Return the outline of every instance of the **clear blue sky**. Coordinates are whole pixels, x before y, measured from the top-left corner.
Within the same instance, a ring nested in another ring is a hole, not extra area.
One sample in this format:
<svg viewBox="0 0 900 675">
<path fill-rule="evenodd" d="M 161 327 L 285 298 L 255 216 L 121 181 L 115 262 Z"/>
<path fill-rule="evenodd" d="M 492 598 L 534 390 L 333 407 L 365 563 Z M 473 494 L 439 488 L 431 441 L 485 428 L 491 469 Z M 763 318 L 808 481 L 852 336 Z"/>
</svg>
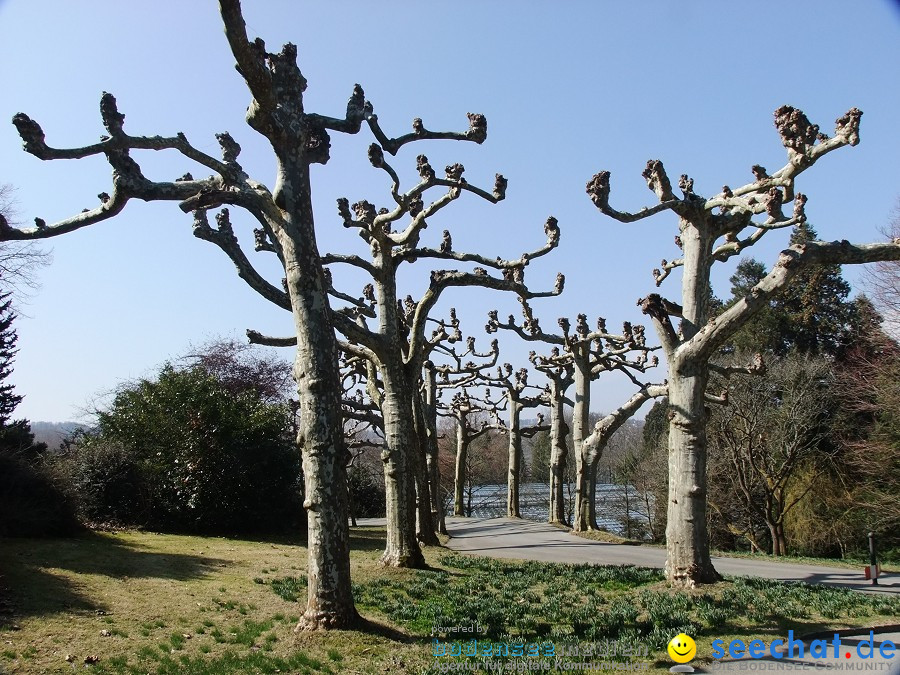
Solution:
<svg viewBox="0 0 900 675">
<path fill-rule="evenodd" d="M 864 110 L 861 145 L 831 154 L 802 178 L 799 189 L 811 196 L 806 211 L 823 239 L 874 240 L 898 199 L 900 10 L 889 0 L 730 3 L 712 2 L 244 2 L 249 33 L 263 37 L 272 52 L 287 40 L 298 44 L 301 68 L 309 82 L 306 109 L 341 116 L 354 83 L 361 83 L 388 133 L 404 133 L 417 115 L 432 129 L 466 129 L 466 111 L 486 113 L 490 131 L 485 145 L 433 142 L 407 146 L 393 163 L 410 185 L 415 180 L 415 154 L 425 152 L 437 168 L 460 160 L 470 181 L 491 187 L 495 171 L 509 178 L 508 200 L 495 207 L 468 195 L 433 219 L 427 232 L 435 244 L 444 228 L 452 229 L 455 248 L 509 257 L 543 244 L 542 223 L 552 213 L 562 228 L 562 246 L 527 271 L 531 288 L 549 287 L 558 269 L 568 276 L 564 296 L 534 304 L 547 328 L 560 316 L 605 315 L 611 327 L 643 320 L 634 302 L 653 288 L 650 269 L 675 256 L 676 220 L 666 213 L 628 227 L 598 214 L 584 192 L 584 184 L 601 168 L 613 171 L 613 204 L 629 211 L 654 202 L 640 175 L 647 159 L 662 158 L 671 176 L 690 174 L 700 195 L 749 182 L 753 163 L 776 169 L 786 160 L 771 114 L 781 104 L 795 105 L 830 133 L 834 119 L 854 105 Z M 87 145 L 104 132 L 97 107 L 103 90 L 116 94 L 130 134 L 171 135 L 182 130 L 195 145 L 216 155 L 215 133 L 228 129 L 243 147 L 242 163 L 251 175 L 270 184 L 274 166 L 265 145 L 242 119 L 250 95 L 233 67 L 214 1 L 159 0 L 150 4 L 109 0 L 0 0 L 0 157 L 0 182 L 17 185 L 20 219 L 59 219 L 96 204 L 98 192 L 110 190 L 109 168 L 103 159 L 42 162 L 23 152 L 10 117 L 21 110 L 41 123 L 52 146 Z M 191 220 L 173 204 L 131 203 L 120 217 L 50 241 L 54 262 L 41 273 L 42 289 L 24 306 L 14 381 L 25 398 L 17 412 L 33 420 L 75 419 L 93 397 L 212 336 L 242 336 L 247 327 L 278 335 L 291 333 L 291 317 L 246 288 L 220 250 L 191 236 Z M 388 203 L 387 181 L 366 161 L 367 130 L 354 137 L 333 136 L 332 162 L 315 170 L 316 218 L 322 251 L 361 251 L 358 236 L 341 228 L 334 205 L 338 196 Z M 488 308 L 517 313 L 515 299 L 495 293 L 456 291 L 442 305 L 459 307 L 466 332 L 480 333 Z M 139 157 L 148 176 L 169 179 L 199 169 L 173 153 Z M 595 387 L 595 410 L 608 409 L 629 395 L 627 384 L 615 378 Z M 771 263 L 788 233 L 771 233 L 753 255 Z M 521 366 L 529 348 L 508 335 L 503 358 Z M 415 297 L 423 291 L 424 276 L 410 268 L 403 282 Z M 238 236 L 252 245 L 249 221 L 234 214 Z M 362 279 L 338 276 L 339 287 L 358 295 Z M 719 272 L 717 291 L 725 295 L 731 267 Z M 672 275 L 662 291 L 677 298 L 678 278 Z M 259 265 L 277 282 L 280 275 L 269 260 Z"/>
</svg>

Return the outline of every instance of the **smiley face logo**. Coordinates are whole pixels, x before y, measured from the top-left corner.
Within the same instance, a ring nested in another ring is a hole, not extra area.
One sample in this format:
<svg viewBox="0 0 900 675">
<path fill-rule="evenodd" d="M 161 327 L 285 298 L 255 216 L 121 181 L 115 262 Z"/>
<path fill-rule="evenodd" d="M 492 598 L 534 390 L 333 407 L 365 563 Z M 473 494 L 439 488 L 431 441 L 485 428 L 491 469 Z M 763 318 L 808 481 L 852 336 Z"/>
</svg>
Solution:
<svg viewBox="0 0 900 675">
<path fill-rule="evenodd" d="M 680 664 L 687 663 L 696 656 L 696 643 L 691 637 L 684 633 L 682 633 L 672 638 L 668 645 L 667 651 L 672 660 Z"/>
</svg>

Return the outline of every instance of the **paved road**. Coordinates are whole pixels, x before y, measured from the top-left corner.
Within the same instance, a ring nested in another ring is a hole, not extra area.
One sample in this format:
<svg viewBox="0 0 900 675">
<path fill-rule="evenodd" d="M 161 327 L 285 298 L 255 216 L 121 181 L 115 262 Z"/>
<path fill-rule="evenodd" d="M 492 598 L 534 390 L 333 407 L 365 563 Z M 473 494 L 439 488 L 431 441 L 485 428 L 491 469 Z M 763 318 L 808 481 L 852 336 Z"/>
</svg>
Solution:
<svg viewBox="0 0 900 675">
<path fill-rule="evenodd" d="M 447 525 L 451 538 L 447 546 L 456 551 L 493 557 L 570 563 L 623 564 L 662 568 L 665 564 L 666 550 L 654 547 L 611 544 L 585 539 L 545 523 L 503 518 L 485 519 L 447 518 Z M 727 575 L 744 575 L 840 586 L 868 592 L 900 593 L 900 574 L 883 575 L 877 588 L 863 578 L 862 570 L 738 558 L 714 557 L 713 561 L 717 570 Z"/>
</svg>

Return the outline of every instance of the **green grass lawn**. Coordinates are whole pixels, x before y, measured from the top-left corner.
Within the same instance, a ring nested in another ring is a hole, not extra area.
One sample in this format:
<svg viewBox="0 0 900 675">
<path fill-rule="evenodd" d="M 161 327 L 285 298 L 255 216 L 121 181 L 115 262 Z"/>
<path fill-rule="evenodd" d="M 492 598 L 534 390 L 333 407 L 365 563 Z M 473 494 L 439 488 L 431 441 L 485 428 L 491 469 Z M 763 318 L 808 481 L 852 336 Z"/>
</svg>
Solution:
<svg viewBox="0 0 900 675">
<path fill-rule="evenodd" d="M 450 653 L 477 638 L 480 645 L 554 645 L 558 652 L 599 643 L 615 658 L 645 650 L 653 669 L 668 670 L 664 646 L 678 631 L 690 632 L 698 641 L 698 661 L 708 659 L 712 637 L 782 638 L 790 628 L 799 634 L 827 628 L 895 623 L 900 612 L 900 599 L 759 580 L 731 580 L 688 593 L 667 588 L 658 570 L 502 561 L 462 556 L 439 548 L 426 548 L 427 571 L 384 569 L 377 563 L 384 539 L 383 528 L 354 528 L 352 571 L 358 608 L 368 621 L 364 630 L 323 633 L 293 632 L 305 604 L 305 547 L 293 541 L 255 541 L 131 532 L 93 534 L 73 539 L 0 539 L 0 672 L 197 673 L 347 673 L 440 672 L 438 666 L 465 659 Z M 478 627 L 479 635 L 444 629 L 437 636 L 439 646 L 449 646 L 448 655 L 435 657 L 432 627 Z"/>
</svg>

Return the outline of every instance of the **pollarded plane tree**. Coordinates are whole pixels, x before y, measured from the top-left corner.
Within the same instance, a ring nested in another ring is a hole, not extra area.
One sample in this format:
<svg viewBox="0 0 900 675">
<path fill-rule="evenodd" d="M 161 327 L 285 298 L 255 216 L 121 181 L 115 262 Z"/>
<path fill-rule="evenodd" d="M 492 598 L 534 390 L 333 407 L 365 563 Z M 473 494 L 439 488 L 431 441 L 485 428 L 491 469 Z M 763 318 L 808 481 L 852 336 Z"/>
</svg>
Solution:
<svg viewBox="0 0 900 675">
<path fill-rule="evenodd" d="M 415 405 L 415 419 L 420 448 L 420 457 L 424 457 L 424 462 L 420 465 L 417 477 L 418 533 L 421 542 L 428 544 L 440 543 L 435 533 L 447 534 L 445 515 L 441 495 L 437 415 L 438 396 L 436 371 L 430 356 L 435 350 L 445 350 L 455 355 L 453 347 L 447 346 L 463 340 L 455 308 L 451 308 L 449 318 L 446 322 L 428 318 L 439 325 L 427 344 Z"/>
<path fill-rule="evenodd" d="M 558 295 L 562 290 L 564 278 L 560 274 L 552 291 L 533 292 L 524 284 L 524 268 L 532 260 L 551 252 L 559 243 L 559 230 L 553 217 L 545 224 L 546 244 L 511 261 L 453 250 L 451 235 L 446 229 L 437 248 L 420 245 L 420 238 L 430 218 L 467 191 L 493 204 L 505 198 L 506 179 L 497 174 L 492 193 L 472 185 L 463 177 L 464 167 L 460 164 L 447 165 L 444 177 L 439 177 L 423 154 L 415 160 L 420 182 L 402 193 L 398 174 L 386 159 L 381 145 L 372 144 L 368 156 L 373 166 L 384 171 L 390 179 L 393 209 L 379 208 L 364 200 L 351 205 L 346 199 L 338 199 L 338 211 L 345 227 L 354 229 L 369 247 L 371 259 L 345 254 L 323 255 L 325 265 L 349 265 L 367 272 L 373 281 L 365 289 L 365 298 L 374 309 L 376 326 L 368 327 L 367 312 L 352 304 L 347 310 L 358 311 L 355 320 L 343 314 L 334 324 L 357 354 L 374 363 L 384 386 L 381 407 L 385 425 L 386 446 L 383 454 L 387 509 L 387 545 L 382 560 L 387 565 L 406 567 L 425 564 L 416 538 L 415 497 L 416 460 L 415 405 L 422 368 L 429 353 L 429 345 L 446 337 L 425 335 L 430 313 L 446 289 L 457 287 L 478 287 L 512 292 L 525 299 Z M 429 259 L 478 264 L 472 271 L 438 270 L 431 272 L 428 288 L 417 302 L 409 294 L 402 299 L 398 289 L 398 272 L 402 264 Z M 423 196 L 435 187 L 447 190 L 426 206 Z M 472 125 L 485 133 L 486 122 L 482 116 L 472 116 Z M 493 277 L 485 268 L 503 273 Z"/>
<path fill-rule="evenodd" d="M 543 374 L 549 380 L 544 390 L 550 414 L 549 428 L 550 453 L 549 464 L 550 494 L 548 522 L 553 523 L 567 524 L 565 489 L 566 462 L 568 453 L 567 440 L 570 430 L 565 418 L 565 405 L 573 406 L 573 402 L 565 394 L 574 381 L 574 367 L 570 355 L 560 353 L 559 347 L 553 346 L 548 355 L 540 355 L 533 351 L 529 352 L 529 360 L 534 368 Z"/>
<path fill-rule="evenodd" d="M 644 328 L 624 321 L 622 334 L 607 333 L 605 318 L 598 318 L 596 330 L 590 329 L 585 313 L 577 316 L 574 335 L 569 320 L 563 317 L 557 321 L 562 333 L 552 334 L 542 330 L 528 303 L 523 301 L 524 322 L 518 326 L 513 316 L 509 316 L 506 323 L 500 323 L 496 311 L 491 311 L 486 329 L 491 333 L 501 329 L 512 331 L 525 340 L 557 345 L 557 352 L 551 358 L 557 365 L 563 360 L 572 367 L 575 390 L 572 437 L 576 463 L 576 495 L 573 528 L 577 531 L 597 529 L 595 501 L 596 471 L 603 451 L 611 435 L 649 398 L 661 395 L 659 387 L 638 381 L 633 372 L 643 373 L 648 367 L 657 366 L 657 357 L 649 354 L 659 347 L 647 347 Z M 601 420 L 593 430 L 589 430 L 590 396 L 590 384 L 604 373 L 616 370 L 625 373 L 639 388 L 639 392 L 607 419 Z M 551 460 L 551 522 L 557 522 L 563 504 L 561 482 L 557 491 L 557 473 Z M 555 502 L 558 506 L 554 515 L 552 506 Z M 589 437 L 591 442 L 585 446 L 584 440 Z M 565 450 L 565 441 L 563 437 L 561 450 Z M 563 469 L 559 474 L 559 481 L 565 473 Z M 565 461 L 565 453 L 557 453 Z M 565 352 L 558 353 L 560 346 Z"/>
<path fill-rule="evenodd" d="M 384 421 L 382 410 L 384 399 L 384 385 L 379 377 L 376 364 L 364 356 L 348 354 L 355 349 L 350 343 L 338 340 L 344 354 L 344 362 L 350 366 L 349 379 L 345 379 L 344 409 L 347 419 L 358 423 L 364 421 L 378 428 L 380 439 L 379 448 L 384 450 Z M 428 451 L 430 446 L 429 431 L 425 418 L 425 402 L 421 393 L 413 399 L 414 426 L 416 437 L 412 447 L 419 452 L 415 464 L 416 472 L 417 532 L 419 540 L 428 545 L 440 545 L 435 533 L 439 527 L 433 517 L 434 513 L 428 480 L 428 470 L 434 462 L 429 462 Z M 441 339 L 455 340 L 457 330 L 448 334 L 443 323 L 439 322 L 440 326 L 432 335 L 433 340 L 428 344 L 438 346 Z M 352 306 L 366 314 L 363 299 L 358 302 L 349 297 Z M 347 381 L 352 392 L 348 397 Z M 451 309 L 452 319 L 455 322 L 455 312 Z M 368 286 L 364 291 L 364 296 L 370 292 Z"/>
<path fill-rule="evenodd" d="M 247 124 L 267 139 L 275 156 L 276 180 L 272 189 L 247 175 L 238 161 L 240 146 L 228 133 L 218 134 L 221 159 L 199 150 L 181 133 L 169 137 L 128 135 L 113 95 L 103 93 L 99 109 L 107 133 L 100 142 L 76 148 L 55 148 L 46 144 L 43 129 L 25 114 L 17 114 L 13 120 L 28 152 L 43 160 L 76 159 L 103 154 L 113 169 L 113 189 L 99 194 L 100 205 L 53 224 L 37 218 L 33 229 L 16 229 L 0 223 L 0 240 L 35 240 L 69 233 L 119 215 L 131 199 L 177 202 L 183 211 L 195 213 L 195 235 L 218 245 L 233 261 L 241 278 L 265 298 L 292 313 L 297 347 L 294 371 L 301 406 L 298 446 L 302 449 L 308 529 L 308 604 L 300 625 L 309 628 L 337 628 L 350 626 L 358 619 L 351 592 L 346 494 L 346 467 L 348 455 L 343 436 L 335 323 L 353 323 L 331 311 L 328 288 L 315 236 L 310 175 L 312 164 L 326 164 L 329 158 L 329 132 L 357 134 L 365 121 L 382 149 L 394 154 L 407 143 L 429 139 L 450 139 L 483 142 L 487 134 L 483 116 L 471 115 L 469 130 L 463 133 L 432 132 L 416 119 L 411 133 L 393 139 L 385 135 L 361 87 L 355 86 L 343 119 L 305 111 L 303 97 L 307 82 L 297 64 L 297 48 L 288 43 L 277 53 L 268 53 L 262 39 L 249 40 L 239 0 L 219 0 L 226 38 L 252 99 L 247 110 Z M 258 223 L 257 246 L 276 254 L 285 272 L 284 289 L 269 282 L 253 267 L 234 235 L 227 210 L 218 214 L 215 228 L 208 221 L 207 211 L 225 206 L 240 207 Z M 142 150 L 173 150 L 213 174 L 200 180 L 187 173 L 175 181 L 156 181 L 146 177 L 132 153 Z"/>
<path fill-rule="evenodd" d="M 371 397 L 379 395 L 377 377 L 370 363 L 364 359 L 341 352 L 342 400 L 344 412 L 344 436 L 350 456 L 347 468 L 349 472 L 352 467 L 361 463 L 363 455 L 370 450 L 381 450 L 384 445 L 384 426 L 379 407 Z M 350 498 L 348 505 L 351 524 L 356 525 L 355 509 L 348 480 L 348 494 Z"/>
<path fill-rule="evenodd" d="M 437 380 L 434 365 L 429 359 L 423 363 L 422 380 L 419 394 L 420 404 L 419 408 L 420 416 L 420 441 L 423 445 L 422 451 L 425 456 L 425 470 L 429 492 L 432 528 L 437 532 L 447 535 L 445 512 L 440 492 L 439 437 L 437 426 L 437 407 L 438 403 Z M 420 536 L 424 536 L 421 520 L 420 516 Z M 419 504 L 420 512 L 424 505 Z"/>
<path fill-rule="evenodd" d="M 302 448 L 308 521 L 308 603 L 301 626 L 332 628 L 351 626 L 358 619 L 351 593 L 346 498 L 346 448 L 343 441 L 338 367 L 332 316 L 315 239 L 310 178 L 310 165 L 328 162 L 328 132 L 357 133 L 366 120 L 376 136 L 384 136 L 360 87 L 355 88 L 343 119 L 305 112 L 302 101 L 307 82 L 297 66 L 296 47 L 287 43 L 279 53 L 268 53 L 262 40 L 249 41 L 238 0 L 220 0 L 221 13 L 232 54 L 253 98 L 246 114 L 249 125 L 268 140 L 275 155 L 277 179 L 273 190 L 248 176 L 238 162 L 240 145 L 227 133 L 217 135 L 222 153 L 219 159 L 199 150 L 180 133 L 170 137 L 128 135 L 114 97 L 104 92 L 99 109 L 107 133 L 98 143 L 76 148 L 59 149 L 47 145 L 42 127 L 20 112 L 13 119 L 27 151 L 42 160 L 75 159 L 104 154 L 114 171 L 111 193 L 101 192 L 99 205 L 50 225 L 37 217 L 34 228 L 25 230 L 4 228 L 0 235 L 3 240 L 41 239 L 69 233 L 119 215 L 130 200 L 175 201 L 186 212 L 195 213 L 195 234 L 218 245 L 233 260 L 241 277 L 262 296 L 293 314 L 297 348 L 294 372 L 299 394 L 301 423 L 297 444 Z M 216 229 L 208 224 L 206 210 L 228 205 L 242 208 L 256 220 L 285 269 L 285 290 L 268 282 L 256 271 L 234 237 L 227 211 L 220 212 Z M 174 150 L 214 174 L 197 180 L 189 173 L 174 181 L 155 181 L 146 177 L 132 153 L 139 150 Z"/>
<path fill-rule="evenodd" d="M 434 351 L 440 351 L 450 362 L 438 366 L 429 360 L 426 370 L 434 374 L 435 403 L 433 410 L 436 428 L 436 416 L 452 417 L 456 424 L 456 448 L 454 482 L 454 515 L 464 515 L 464 489 L 467 482 L 468 450 L 472 442 L 489 431 L 497 429 L 497 425 L 484 423 L 476 430 L 472 424 L 474 417 L 490 417 L 496 410 L 496 406 L 486 398 L 472 397 L 467 389 L 477 381 L 480 373 L 495 366 L 499 353 L 498 340 L 492 341 L 488 352 L 479 353 L 476 348 L 474 335 L 466 338 L 466 350 L 458 353 L 453 347 L 441 346 Z M 461 389 L 453 398 L 450 404 L 443 404 L 438 401 L 442 392 L 451 389 Z M 439 488 L 439 473 L 431 486 L 436 492 Z M 470 357 L 485 359 L 480 363 L 463 360 Z"/>
<path fill-rule="evenodd" d="M 689 586 L 720 579 L 710 559 L 706 512 L 707 414 L 705 400 L 711 360 L 730 337 L 792 282 L 801 269 L 820 264 L 848 264 L 900 259 L 900 239 L 890 243 L 852 244 L 847 241 L 811 241 L 785 248 L 767 275 L 734 304 L 715 318 L 709 317 L 710 277 L 713 266 L 743 252 L 772 230 L 787 228 L 805 222 L 806 195 L 794 190 L 797 177 L 827 153 L 844 146 L 858 144 L 861 112 L 855 107 L 837 120 L 834 135 L 829 137 L 795 108 L 784 106 L 775 111 L 775 124 L 789 158 L 785 166 L 770 175 L 761 165 L 753 166 L 754 181 L 736 189 L 726 186 L 716 195 L 707 199 L 694 192 L 693 180 L 682 174 L 678 184 L 682 195 L 677 197 L 660 160 L 649 161 L 642 175 L 660 203 L 633 213 L 618 211 L 609 205 L 610 174 L 607 170 L 595 175 L 587 185 L 587 192 L 601 213 L 628 224 L 667 210 L 679 216 L 679 233 L 675 239 L 683 254 L 674 261 L 663 260 L 661 268 L 653 271 L 658 286 L 677 268 L 682 270 L 681 305 L 653 293 L 639 301 L 644 312 L 652 318 L 669 365 L 669 476 L 667 542 L 667 577 L 673 583 Z M 793 213 L 785 216 L 781 207 L 793 200 Z M 672 316 L 681 319 L 678 330 L 673 326 Z"/>
<path fill-rule="evenodd" d="M 482 354 L 477 353 L 474 336 L 465 339 L 466 349 L 460 353 L 454 346 L 464 340 L 455 308 L 449 308 L 449 319 L 427 319 L 438 325 L 425 349 L 423 366 L 418 387 L 418 394 L 415 398 L 416 408 L 415 418 L 421 449 L 420 455 L 425 457 L 417 476 L 417 484 L 419 516 L 419 539 L 425 543 L 440 545 L 436 533 L 447 534 L 441 487 L 437 420 L 440 390 L 452 385 L 447 382 L 452 373 L 461 377 L 460 384 L 471 379 L 474 370 L 495 365 L 498 353 L 497 341 L 492 342 L 489 352 Z M 463 359 L 471 357 L 490 359 L 486 365 L 477 365 L 473 362 L 463 363 Z M 433 358 L 441 353 L 450 364 L 436 365 Z"/>
<path fill-rule="evenodd" d="M 454 516 L 471 516 L 472 485 L 470 468 L 470 447 L 476 440 L 487 434 L 500 428 L 497 422 L 497 404 L 489 399 L 489 395 L 479 396 L 471 393 L 469 387 L 463 386 L 461 390 L 454 394 L 449 404 L 439 406 L 438 415 L 452 418 L 455 422 L 456 444 L 454 486 Z M 466 487 L 469 487 L 468 500 L 466 498 Z"/>
<path fill-rule="evenodd" d="M 384 385 L 375 363 L 349 341 L 338 340 L 341 356 L 343 402 L 345 417 L 345 434 L 352 453 L 354 437 L 347 435 L 347 427 L 351 422 L 355 425 L 365 424 L 376 432 L 380 439 L 379 447 L 384 450 L 384 418 L 382 412 L 384 400 Z M 416 436 L 412 445 L 419 452 L 415 464 L 417 515 L 417 532 L 419 540 L 428 545 L 440 545 L 435 531 L 446 531 L 439 509 L 435 510 L 428 477 L 432 471 L 437 471 L 437 440 L 436 421 L 428 422 L 428 402 L 424 388 L 420 385 L 419 394 L 413 398 L 414 427 Z M 325 274 L 331 296 L 344 301 L 346 305 L 338 311 L 356 318 L 374 317 L 374 287 L 370 284 L 363 289 L 363 297 L 357 298 L 336 291 L 331 284 L 331 272 L 326 268 Z M 437 325 L 426 345 L 426 356 L 436 349 L 443 348 L 462 339 L 455 310 L 451 307 L 449 320 L 427 319 Z M 280 344 L 282 340 L 248 332 L 251 341 L 272 345 Z"/>
<path fill-rule="evenodd" d="M 440 495 L 441 484 L 440 475 L 437 423 L 440 392 L 448 388 L 461 386 L 471 383 L 478 372 L 495 365 L 499 350 L 497 342 L 493 341 L 488 352 L 481 354 L 476 349 L 475 338 L 471 336 L 466 339 L 466 349 L 459 353 L 453 344 L 463 340 L 455 310 L 451 308 L 447 326 L 453 329 L 443 341 L 429 340 L 428 358 L 424 363 L 419 391 L 420 409 L 421 415 L 417 419 L 424 435 L 420 431 L 420 438 L 425 448 L 427 483 L 431 501 L 432 523 L 438 532 L 447 534 L 443 502 Z M 449 363 L 437 364 L 430 357 L 441 353 Z M 462 360 L 472 357 L 490 360 L 480 364 Z M 420 512 L 423 506 L 421 498 L 419 504 Z M 420 530 L 420 539 L 423 534 Z"/>
<path fill-rule="evenodd" d="M 500 429 L 505 430 L 508 437 L 507 508 L 507 518 L 521 518 L 520 505 L 520 492 L 521 476 L 524 465 L 523 450 L 523 439 L 532 437 L 538 433 L 550 431 L 550 424 L 544 424 L 544 415 L 538 412 L 536 424 L 522 426 L 521 415 L 524 410 L 547 406 L 549 402 L 549 395 L 546 388 L 528 384 L 528 371 L 525 367 L 514 371 L 513 366 L 505 362 L 502 366 L 498 366 L 494 375 L 480 374 L 479 379 L 486 384 L 500 389 L 503 393 L 499 404 L 507 409 L 507 422 L 499 422 Z"/>
</svg>

